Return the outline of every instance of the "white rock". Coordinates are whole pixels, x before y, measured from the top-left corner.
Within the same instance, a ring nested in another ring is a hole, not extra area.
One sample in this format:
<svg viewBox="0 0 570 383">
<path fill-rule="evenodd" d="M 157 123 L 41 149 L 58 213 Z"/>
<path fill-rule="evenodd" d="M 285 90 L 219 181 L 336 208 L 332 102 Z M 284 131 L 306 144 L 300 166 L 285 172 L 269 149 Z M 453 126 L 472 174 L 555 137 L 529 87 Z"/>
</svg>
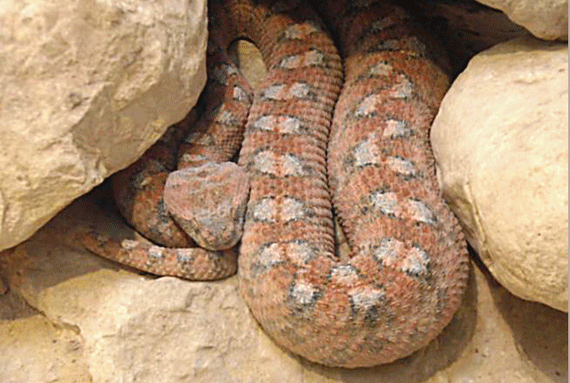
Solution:
<svg viewBox="0 0 570 383">
<path fill-rule="evenodd" d="M 498 45 L 474 57 L 464 72 L 458 77 L 445 97 L 431 131 L 431 141 L 438 165 L 438 177 L 443 191 L 451 206 L 460 219 L 470 242 L 496 279 L 514 294 L 522 298 L 544 303 L 560 310 L 567 311 L 568 299 L 568 243 L 567 239 L 568 223 L 568 161 L 567 131 L 568 123 L 568 49 L 566 44 L 547 43 L 531 38 L 521 38 Z"/>
<path fill-rule="evenodd" d="M 194 104 L 205 81 L 205 52 L 207 41 L 205 17 L 206 5 L 205 0 L 167 0 L 159 2 L 142 2 L 133 0 L 85 1 L 32 1 L 3 0 L 0 6 L 0 162 L 0 249 L 11 247 L 27 238 L 72 200 L 88 191 L 109 175 L 133 162 L 163 133 L 167 126 L 182 119 Z"/>
<path fill-rule="evenodd" d="M 493 8 L 499 9 L 505 13 L 514 22 L 524 27 L 537 37 L 544 39 L 551 40 L 555 39 L 564 40 L 568 40 L 568 0 L 513 0 L 509 1 L 501 0 L 476 0 L 479 2 Z"/>
</svg>

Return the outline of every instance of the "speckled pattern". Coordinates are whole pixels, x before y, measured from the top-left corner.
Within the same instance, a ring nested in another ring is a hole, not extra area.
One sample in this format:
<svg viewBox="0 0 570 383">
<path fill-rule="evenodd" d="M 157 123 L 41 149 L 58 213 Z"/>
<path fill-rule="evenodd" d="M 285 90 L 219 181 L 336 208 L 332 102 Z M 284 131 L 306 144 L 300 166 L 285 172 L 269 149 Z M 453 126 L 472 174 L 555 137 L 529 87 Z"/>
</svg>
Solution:
<svg viewBox="0 0 570 383">
<path fill-rule="evenodd" d="M 460 304 L 467 281 L 468 261 L 464 238 L 455 219 L 443 201 L 436 185 L 434 163 L 428 140 L 429 127 L 448 85 L 444 55 L 414 24 L 402 9 L 384 2 L 366 1 L 330 1 L 320 13 L 334 16 L 326 21 L 337 39 L 343 63 L 325 27 L 305 2 L 265 4 L 246 0 L 210 1 L 214 31 L 234 29 L 235 36 L 247 36 L 260 48 L 269 73 L 254 94 L 238 163 L 248 174 L 251 187 L 239 257 L 239 285 L 242 296 L 265 331 L 281 346 L 316 363 L 353 368 L 377 365 L 404 357 L 426 345 L 448 324 Z M 352 251 L 348 258 L 340 260 L 335 256 L 332 200 Z"/>
<path fill-rule="evenodd" d="M 328 147 L 329 119 L 341 79 L 339 58 L 317 22 L 313 21 L 302 28 L 288 25 L 286 16 L 275 16 L 259 27 L 269 29 L 280 48 L 268 53 L 261 49 L 272 72 L 256 93 L 250 114 L 239 161 L 250 176 L 251 190 L 239 259 L 240 290 L 251 311 L 267 333 L 283 347 L 310 360 L 330 366 L 359 367 L 386 363 L 405 356 L 424 346 L 442 330 L 459 307 L 467 278 L 467 255 L 463 238 L 455 219 L 442 200 L 434 176 L 434 164 L 428 141 L 428 129 L 449 82 L 446 75 L 430 58 L 428 53 L 434 44 L 419 32 L 400 8 L 383 3 L 349 1 L 321 12 L 336 17 L 330 21 L 343 57 L 345 80 L 334 114 Z M 326 166 L 334 204 L 351 248 L 350 260 L 337 260 L 334 251 L 333 225 Z M 308 18 L 311 11 L 299 10 L 293 13 Z"/>
<path fill-rule="evenodd" d="M 132 227 L 155 244 L 150 244 L 134 240 L 120 240 L 91 230 L 81 235 L 80 240 L 87 249 L 98 255 L 138 269 L 159 275 L 177 276 L 193 280 L 212 280 L 225 278 L 234 274 L 237 269 L 237 247 L 227 248 L 198 248 L 196 243 L 236 243 L 240 238 L 219 240 L 208 238 L 192 238 L 171 215 L 164 197 L 169 192 L 167 180 L 171 178 L 170 187 L 178 188 L 183 184 L 197 183 L 196 178 L 187 181 L 188 173 L 183 171 L 189 168 L 196 169 L 202 166 L 211 166 L 229 160 L 236 155 L 241 145 L 245 125 L 253 94 L 250 86 L 227 56 L 226 49 L 235 36 L 225 10 L 221 7 L 215 14 L 225 19 L 225 33 L 210 34 L 208 49 L 208 82 L 197 105 L 184 121 L 169 128 L 163 137 L 135 163 L 112 177 L 113 199 L 121 214 Z M 219 203 L 226 196 L 225 204 L 236 204 L 232 194 L 236 191 L 235 183 L 223 182 L 215 186 L 219 198 L 210 199 Z M 219 206 L 199 206 L 202 211 L 210 209 L 213 213 Z M 201 235 L 212 232 L 203 228 L 192 233 Z M 210 26 L 221 24 L 212 17 Z M 176 218 L 187 215 L 177 210 Z M 183 206 L 184 202 L 176 201 L 177 207 Z M 235 220 L 243 221 L 243 214 Z"/>
</svg>

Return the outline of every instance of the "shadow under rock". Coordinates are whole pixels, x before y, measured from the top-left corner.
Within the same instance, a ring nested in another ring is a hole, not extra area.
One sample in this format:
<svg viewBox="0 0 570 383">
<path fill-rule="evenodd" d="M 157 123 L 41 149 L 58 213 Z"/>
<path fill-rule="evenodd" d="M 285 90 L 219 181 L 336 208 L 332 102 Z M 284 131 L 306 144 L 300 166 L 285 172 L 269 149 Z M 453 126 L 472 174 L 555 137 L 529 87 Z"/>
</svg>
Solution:
<svg viewBox="0 0 570 383">
<path fill-rule="evenodd" d="M 474 334 L 477 318 L 477 284 L 472 264 L 470 262 L 469 280 L 461 306 L 451 321 L 438 336 L 425 347 L 407 357 L 388 364 L 369 368 L 351 369 L 326 367 L 304 360 L 300 360 L 305 368 L 326 377 L 348 383 L 417 383 L 422 382 L 449 366 L 459 358 Z"/>
<path fill-rule="evenodd" d="M 62 283 L 68 280 L 106 268 L 111 269 L 127 268 L 90 253 L 82 247 L 77 238 L 81 231 L 90 228 L 94 228 L 102 232 L 119 238 L 140 239 L 139 235 L 126 224 L 116 212 L 110 197 L 107 182 L 89 193 L 77 199 L 57 215 L 29 239 L 21 244 L 2 253 L 0 257 L 0 272 L 12 291 L 20 295 L 27 295 L 33 291 L 39 292 L 43 289 Z"/>
<path fill-rule="evenodd" d="M 514 23 L 501 11 L 472 0 L 405 0 L 397 2 L 410 11 L 426 30 L 438 37 L 448 52 L 453 68 L 453 78 L 457 77 L 465 68 L 471 58 L 480 52 L 500 43 L 519 37 L 532 35 L 524 28 Z"/>
<path fill-rule="evenodd" d="M 557 310 L 540 303 L 524 300 L 513 295 L 496 280 L 478 257 L 471 257 L 480 268 L 490 287 L 491 295 L 500 314 L 512 331 L 513 337 L 517 345 L 517 349 L 540 371 L 550 378 L 551 382 L 568 383 L 568 314 Z"/>
<path fill-rule="evenodd" d="M 0 321 L 7 320 L 13 320 L 30 317 L 38 314 L 38 311 L 33 308 L 22 298 L 17 294 L 13 292 L 9 291 L 0 296 Z"/>
</svg>

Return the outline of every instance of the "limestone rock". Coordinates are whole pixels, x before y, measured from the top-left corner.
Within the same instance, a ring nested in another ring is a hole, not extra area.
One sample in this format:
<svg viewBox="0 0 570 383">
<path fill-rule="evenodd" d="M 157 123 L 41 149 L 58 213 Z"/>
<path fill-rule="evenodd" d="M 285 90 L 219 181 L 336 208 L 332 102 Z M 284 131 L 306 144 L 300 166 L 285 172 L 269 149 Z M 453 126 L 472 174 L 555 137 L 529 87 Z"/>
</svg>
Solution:
<svg viewBox="0 0 570 383">
<path fill-rule="evenodd" d="M 493 8 L 499 9 L 508 15 L 511 20 L 529 30 L 535 36 L 543 39 L 552 40 L 556 39 L 563 40 L 568 40 L 568 0 L 512 0 L 508 1 L 502 0 L 476 0 L 479 2 Z"/>
<path fill-rule="evenodd" d="M 228 52 L 230 58 L 231 58 L 254 89 L 259 86 L 266 75 L 267 71 L 261 53 L 254 44 L 246 40 L 239 39 L 230 45 Z"/>
<path fill-rule="evenodd" d="M 194 104 L 205 82 L 206 4 L 204 0 L 151 2 L 109 0 L 104 2 L 66 1 L 42 1 L 26 2 L 7 0 L 0 5 L 0 115 L 0 164 L 0 249 L 11 247 L 24 240 L 74 199 L 90 190 L 110 174 L 130 164 L 161 136 L 167 126 L 182 119 Z"/>
<path fill-rule="evenodd" d="M 568 244 L 567 240 L 568 220 L 567 213 L 568 155 L 567 138 L 568 116 L 568 49 L 566 44 L 547 43 L 531 38 L 522 38 L 498 45 L 474 57 L 466 69 L 456 80 L 444 99 L 431 131 L 431 140 L 438 167 L 438 176 L 444 195 L 460 219 L 470 242 L 495 278 L 511 292 L 522 298 L 544 303 L 560 310 L 567 311 L 568 299 Z"/>
<path fill-rule="evenodd" d="M 567 380 L 567 315 L 539 304 L 519 300 L 475 267 L 462 307 L 449 326 L 426 348 L 409 357 L 384 366 L 353 370 L 328 368 L 307 362 L 282 350 L 267 337 L 255 322 L 239 296 L 235 278 L 213 283 L 185 281 L 170 277 L 160 278 L 143 277 L 75 247 L 73 231 L 79 226 L 93 221 L 101 228 L 110 228 L 118 235 L 130 236 L 131 232 L 113 218 L 82 198 L 64 211 L 26 242 L 0 255 L 0 271 L 10 287 L 10 294 L 18 294 L 39 311 L 34 316 L 26 312 L 14 320 L 0 320 L 0 382 L 17 376 L 17 383 L 78 382 L 193 382 L 271 383 L 292 382 L 319 383 L 421 383 L 462 382 L 561 383 Z M 0 295 L 0 313 L 4 301 Z"/>
<path fill-rule="evenodd" d="M 0 321 L 0 347 L 3 351 L 0 355 L 0 381 L 4 383 L 46 383 L 50 382 L 67 383 L 91 383 L 87 367 L 83 359 L 84 350 L 81 338 L 71 329 L 58 326 L 43 316 L 37 314 L 29 317 L 24 317 L 11 321 Z"/>
</svg>

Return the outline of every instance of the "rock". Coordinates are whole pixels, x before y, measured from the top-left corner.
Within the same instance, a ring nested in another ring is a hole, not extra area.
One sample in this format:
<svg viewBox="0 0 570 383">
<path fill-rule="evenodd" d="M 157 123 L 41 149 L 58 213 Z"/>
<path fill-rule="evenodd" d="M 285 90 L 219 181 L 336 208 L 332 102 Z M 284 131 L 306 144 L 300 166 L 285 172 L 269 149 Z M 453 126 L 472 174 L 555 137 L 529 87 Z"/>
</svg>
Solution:
<svg viewBox="0 0 570 383">
<path fill-rule="evenodd" d="M 535 36 L 542 39 L 551 40 L 568 40 L 568 0 L 542 0 L 538 1 L 528 0 L 509 1 L 499 0 L 476 0 L 479 2 L 493 8 L 499 9 L 505 13 L 511 20 L 527 29 Z"/>
<path fill-rule="evenodd" d="M 0 357 L 0 381 L 7 383 L 22 383 L 29 382 L 46 383 L 50 382 L 67 383 L 88 383 L 92 382 L 89 375 L 86 363 L 83 359 L 84 352 L 83 343 L 80 336 L 71 329 L 55 325 L 45 317 L 37 314 L 32 316 L 10 321 L 0 321 L 0 331 L 3 335 L 0 339 L 0 347 L 3 351 Z"/>
<path fill-rule="evenodd" d="M 254 44 L 246 40 L 239 39 L 230 45 L 228 52 L 230 58 L 238 67 L 243 75 L 254 89 L 258 87 L 266 75 L 267 71 L 261 53 Z"/>
<path fill-rule="evenodd" d="M 567 312 L 568 298 L 568 243 L 567 239 L 568 223 L 567 211 L 568 157 L 567 137 L 568 117 L 568 49 L 566 44 L 547 43 L 531 38 L 522 38 L 498 45 L 474 57 L 464 72 L 458 77 L 445 97 L 431 130 L 431 141 L 437 163 L 438 177 L 443 193 L 464 227 L 469 241 L 495 278 L 512 293 L 522 298 L 543 303 Z"/>
<path fill-rule="evenodd" d="M 445 331 L 426 348 L 405 359 L 384 366 L 353 370 L 328 368 L 307 362 L 282 350 L 267 337 L 255 322 L 238 294 L 236 277 L 215 283 L 189 282 L 170 277 L 160 278 L 143 277 L 77 248 L 73 241 L 75 228 L 94 218 L 98 225 L 128 236 L 130 231 L 83 198 L 64 211 L 26 242 L 0 255 L 0 268 L 13 293 L 21 296 L 40 312 L 0 321 L 0 381 L 9 381 L 15 375 L 17 383 L 78 382 L 221 382 L 243 383 L 250 382 L 362 383 L 374 381 L 380 383 L 432 383 L 468 381 L 491 383 L 495 381 L 557 383 L 567 382 L 567 315 L 539 304 L 518 300 L 476 266 L 462 307 Z"/>
<path fill-rule="evenodd" d="M 103 2 L 43 1 L 32 2 L 9 1 L 0 7 L 1 42 L 0 49 L 0 134 L 2 138 L 0 153 L 0 249 L 11 247 L 24 240 L 74 199 L 90 190 L 110 174 L 130 164 L 158 139 L 169 125 L 183 118 L 194 104 L 205 82 L 205 53 L 207 38 L 205 18 L 206 4 L 205 0 L 156 2 L 121 1 L 113 0 Z"/>
</svg>

